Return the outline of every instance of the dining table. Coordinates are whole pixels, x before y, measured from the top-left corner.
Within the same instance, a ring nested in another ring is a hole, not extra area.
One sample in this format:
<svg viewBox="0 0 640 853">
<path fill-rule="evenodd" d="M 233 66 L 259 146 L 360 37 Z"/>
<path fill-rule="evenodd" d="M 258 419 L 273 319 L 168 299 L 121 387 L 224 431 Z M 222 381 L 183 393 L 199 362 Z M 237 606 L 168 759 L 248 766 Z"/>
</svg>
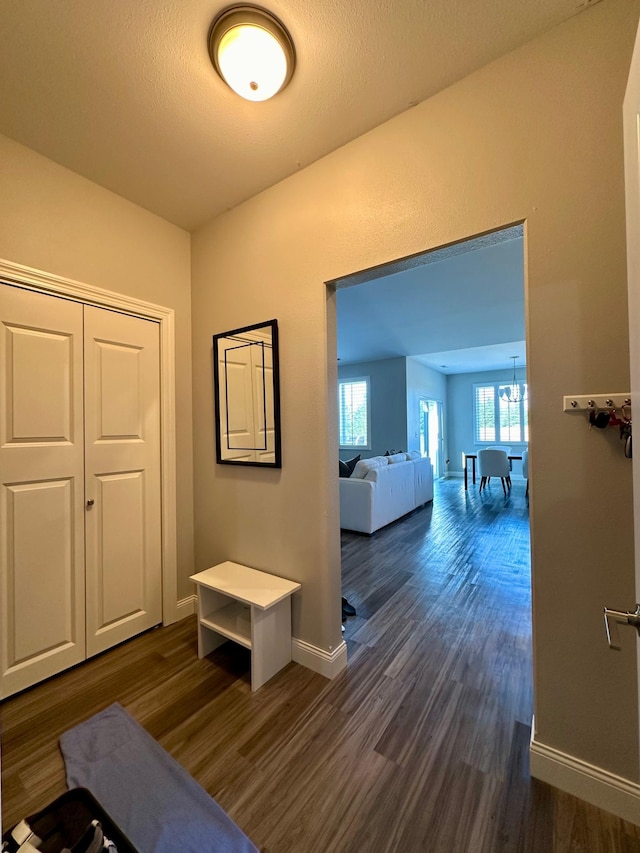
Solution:
<svg viewBox="0 0 640 853">
<path fill-rule="evenodd" d="M 472 470 L 472 483 L 476 485 L 476 463 L 478 452 L 469 453 L 463 452 L 464 489 L 468 490 L 468 461 L 471 460 Z M 514 460 L 522 460 L 522 453 L 518 454 L 509 454 L 508 458 L 510 462 Z"/>
</svg>

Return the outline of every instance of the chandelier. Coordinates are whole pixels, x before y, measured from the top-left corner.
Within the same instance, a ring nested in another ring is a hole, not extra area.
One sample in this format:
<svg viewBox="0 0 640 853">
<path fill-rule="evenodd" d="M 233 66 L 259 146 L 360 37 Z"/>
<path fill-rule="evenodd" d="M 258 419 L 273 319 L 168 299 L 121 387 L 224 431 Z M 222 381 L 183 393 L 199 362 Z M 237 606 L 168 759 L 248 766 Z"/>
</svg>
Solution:
<svg viewBox="0 0 640 853">
<path fill-rule="evenodd" d="M 516 376 L 516 361 L 519 357 L 518 355 L 509 357 L 513 360 L 513 377 L 512 384 L 503 386 L 500 392 L 500 396 L 503 401 L 507 403 L 519 403 L 522 399 L 522 391 L 521 386 L 518 382 Z"/>
</svg>

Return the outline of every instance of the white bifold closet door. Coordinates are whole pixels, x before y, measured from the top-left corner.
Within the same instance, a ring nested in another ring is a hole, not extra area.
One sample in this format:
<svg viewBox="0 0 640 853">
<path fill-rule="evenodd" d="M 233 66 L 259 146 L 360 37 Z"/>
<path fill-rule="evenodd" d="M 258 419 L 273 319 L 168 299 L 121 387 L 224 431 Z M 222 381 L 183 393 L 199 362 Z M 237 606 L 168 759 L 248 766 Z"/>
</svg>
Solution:
<svg viewBox="0 0 640 853">
<path fill-rule="evenodd" d="M 92 656 L 160 622 L 162 617 L 160 520 L 161 514 L 159 400 L 159 329 L 157 323 L 86 305 L 84 342 L 86 553 L 86 628 L 87 656 Z"/>
<path fill-rule="evenodd" d="M 159 329 L 153 322 L 0 283 L 0 592 L 1 672 L 0 697 L 6 697 L 161 622 L 160 471 L 159 428 Z"/>
</svg>

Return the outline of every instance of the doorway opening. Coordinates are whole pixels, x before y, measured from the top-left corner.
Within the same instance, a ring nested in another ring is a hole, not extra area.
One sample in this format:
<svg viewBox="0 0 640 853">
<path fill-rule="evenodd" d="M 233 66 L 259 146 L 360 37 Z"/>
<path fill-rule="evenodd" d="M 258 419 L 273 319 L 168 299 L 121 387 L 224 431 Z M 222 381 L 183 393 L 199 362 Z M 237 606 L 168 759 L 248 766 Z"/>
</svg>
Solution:
<svg viewBox="0 0 640 853">
<path fill-rule="evenodd" d="M 434 478 L 439 480 L 443 475 L 444 464 L 443 453 L 443 439 L 442 405 L 440 401 L 419 397 L 419 433 L 420 445 L 419 450 L 422 456 L 427 456 L 432 460 Z"/>
<path fill-rule="evenodd" d="M 500 709 L 500 724 L 489 710 L 474 737 L 488 746 L 503 734 L 495 729 L 506 719 L 510 728 L 531 720 L 533 705 L 530 533 L 526 481 L 522 477 L 521 456 L 528 447 L 528 417 L 522 401 L 504 402 L 503 393 L 512 386 L 515 360 L 518 386 L 526 389 L 525 279 L 524 228 L 521 224 L 336 280 L 337 383 L 366 379 L 369 428 L 366 448 L 340 448 L 341 460 L 382 456 L 395 450 L 430 458 L 434 476 L 433 500 L 406 512 L 363 537 L 341 521 L 342 594 L 357 611 L 343 619 L 345 641 L 385 648 L 385 628 L 412 620 L 405 648 L 399 635 L 394 635 L 394 650 L 402 661 L 402 677 L 425 683 L 424 708 L 433 700 L 434 678 L 445 705 L 450 687 L 473 693 L 479 683 L 494 684 L 501 665 L 500 646 L 505 640 L 519 651 L 512 677 L 501 679 L 501 689 L 472 699 Z M 512 487 L 505 497 L 499 478 L 480 494 L 478 482 L 465 488 L 463 460 L 484 447 L 497 444 L 510 445 Z M 494 402 L 478 409 L 479 398 Z M 341 484 L 340 493 L 354 492 Z"/>
</svg>

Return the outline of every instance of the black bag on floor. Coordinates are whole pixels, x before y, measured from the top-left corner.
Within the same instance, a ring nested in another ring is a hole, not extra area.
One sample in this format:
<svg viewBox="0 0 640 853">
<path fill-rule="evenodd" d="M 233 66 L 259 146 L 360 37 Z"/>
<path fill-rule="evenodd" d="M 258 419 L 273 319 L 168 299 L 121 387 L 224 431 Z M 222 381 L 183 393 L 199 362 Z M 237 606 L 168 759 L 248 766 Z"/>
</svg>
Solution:
<svg viewBox="0 0 640 853">
<path fill-rule="evenodd" d="M 74 788 L 59 797 L 42 810 L 26 818 L 4 834 L 2 848 L 3 853 L 17 853 L 23 849 L 27 851 L 34 850 L 50 853 L 95 853 L 102 851 L 117 853 L 139 853 L 136 849 L 86 788 Z"/>
</svg>

